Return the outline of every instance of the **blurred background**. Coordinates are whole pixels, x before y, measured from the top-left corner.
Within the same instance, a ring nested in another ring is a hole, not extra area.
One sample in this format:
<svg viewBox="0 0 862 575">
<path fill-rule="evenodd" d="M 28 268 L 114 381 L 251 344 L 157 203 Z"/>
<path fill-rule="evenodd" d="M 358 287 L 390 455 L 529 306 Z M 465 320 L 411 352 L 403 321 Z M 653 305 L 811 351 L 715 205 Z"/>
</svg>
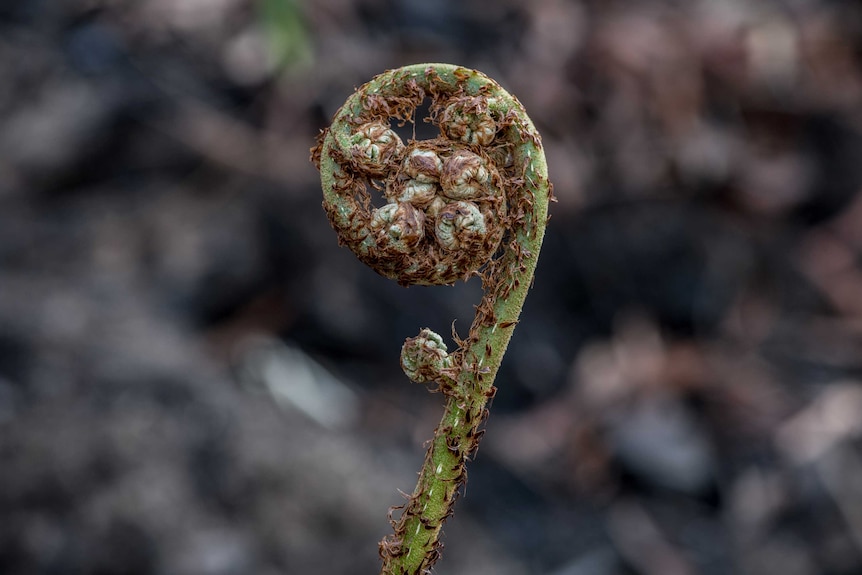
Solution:
<svg viewBox="0 0 862 575">
<path fill-rule="evenodd" d="M 104 575 L 367 574 L 378 570 L 377 541 L 389 531 L 385 511 L 413 487 L 427 441 L 442 412 L 442 399 L 407 381 L 398 364 L 400 345 L 422 327 L 466 333 L 481 292 L 476 281 L 451 288 L 401 288 L 364 267 L 337 243 L 323 214 L 317 174 L 307 157 L 315 136 L 354 88 L 387 68 L 425 61 L 451 62 L 485 71 L 521 100 L 542 134 L 557 198 L 533 290 L 504 362 L 487 432 L 454 519 L 446 524 L 440 573 L 484 575 L 848 575 L 862 573 L 862 14 L 859 3 L 818 0 L 569 1 L 381 0 L 34 0 L 0 4 L 0 574 Z"/>
</svg>

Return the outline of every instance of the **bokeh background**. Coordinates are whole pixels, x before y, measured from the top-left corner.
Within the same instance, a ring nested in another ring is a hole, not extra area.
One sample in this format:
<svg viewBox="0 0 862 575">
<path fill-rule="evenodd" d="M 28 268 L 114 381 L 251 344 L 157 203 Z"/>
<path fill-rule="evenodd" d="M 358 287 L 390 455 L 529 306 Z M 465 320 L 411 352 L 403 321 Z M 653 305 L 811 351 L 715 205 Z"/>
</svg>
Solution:
<svg viewBox="0 0 862 575">
<path fill-rule="evenodd" d="M 520 98 L 542 134 L 557 198 L 535 284 L 503 366 L 487 432 L 454 519 L 445 526 L 446 550 L 436 572 L 505 575 L 849 575 L 862 573 L 862 11 L 858 3 L 822 0 L 724 1 L 226 0 L 35 0 L 0 4 L 0 574 L 111 575 L 376 574 L 376 542 L 389 531 L 385 512 L 412 489 L 427 440 L 441 413 L 441 398 L 407 381 L 397 365 L 401 342 L 426 326 L 444 334 L 467 329 L 480 293 L 476 281 L 450 288 L 400 288 L 360 265 L 328 228 L 308 147 L 352 89 L 384 69 L 425 61 L 451 62 L 483 70 Z"/>
</svg>

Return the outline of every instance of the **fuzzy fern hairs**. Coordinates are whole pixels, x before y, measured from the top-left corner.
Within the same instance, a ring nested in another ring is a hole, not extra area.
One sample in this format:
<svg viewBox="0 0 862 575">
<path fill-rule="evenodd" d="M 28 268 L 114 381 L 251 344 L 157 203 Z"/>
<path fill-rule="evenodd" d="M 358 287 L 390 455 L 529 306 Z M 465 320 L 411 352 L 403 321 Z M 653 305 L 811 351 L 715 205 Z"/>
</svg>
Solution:
<svg viewBox="0 0 862 575">
<path fill-rule="evenodd" d="M 484 293 L 466 340 L 455 337 L 458 348 L 449 354 L 442 337 L 426 328 L 403 344 L 401 365 L 408 377 L 446 395 L 445 412 L 427 452 L 415 489 L 405 505 L 389 510 L 394 532 L 380 542 L 383 575 L 426 574 L 441 554 L 440 532 L 466 479 L 466 462 L 476 453 L 488 413 L 487 404 L 497 391 L 493 383 L 532 280 L 548 217 L 548 204 L 553 198 L 540 136 L 518 101 L 494 81 L 480 72 L 448 64 L 418 64 L 384 72 L 352 93 L 312 149 L 312 159 L 320 171 L 326 214 L 340 241 L 373 270 L 404 285 L 443 285 L 480 276 Z M 431 102 L 428 120 L 441 130 L 435 139 L 402 141 L 390 124 L 411 122 L 427 97 Z"/>
</svg>

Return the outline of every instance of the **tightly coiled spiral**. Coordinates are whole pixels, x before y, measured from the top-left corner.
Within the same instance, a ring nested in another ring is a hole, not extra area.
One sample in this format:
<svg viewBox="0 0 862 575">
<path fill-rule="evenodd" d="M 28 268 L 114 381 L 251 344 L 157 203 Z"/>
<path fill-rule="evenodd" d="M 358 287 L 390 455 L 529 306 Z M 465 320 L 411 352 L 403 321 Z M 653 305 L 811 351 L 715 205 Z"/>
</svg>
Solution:
<svg viewBox="0 0 862 575">
<path fill-rule="evenodd" d="M 406 68 L 382 75 L 356 92 L 337 113 L 332 125 L 323 133 L 313 157 L 321 171 L 324 187 L 324 207 L 342 242 L 375 271 L 404 285 L 446 285 L 475 274 L 493 257 L 511 223 L 511 212 L 519 200 L 517 192 L 523 185 L 523 165 L 515 165 L 515 157 L 526 142 L 533 143 L 537 137 L 520 119 L 517 100 L 494 96 L 503 89 L 491 79 L 473 70 L 455 69 L 455 83 L 441 77 L 434 65 L 420 72 Z M 431 99 L 429 121 L 438 127 L 441 135 L 432 139 L 403 141 L 391 125 L 415 121 L 415 113 L 427 97 Z"/>
</svg>

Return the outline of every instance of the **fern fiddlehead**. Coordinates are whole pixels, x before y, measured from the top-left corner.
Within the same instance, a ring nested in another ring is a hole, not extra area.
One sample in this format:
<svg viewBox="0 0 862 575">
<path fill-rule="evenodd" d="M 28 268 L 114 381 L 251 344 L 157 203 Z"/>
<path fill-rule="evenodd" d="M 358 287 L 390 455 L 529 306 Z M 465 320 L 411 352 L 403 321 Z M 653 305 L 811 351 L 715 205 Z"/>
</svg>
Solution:
<svg viewBox="0 0 862 575">
<path fill-rule="evenodd" d="M 488 402 L 495 394 L 494 380 L 531 283 L 544 233 L 552 193 L 540 137 L 520 103 L 494 81 L 477 71 L 446 64 L 419 64 L 385 72 L 358 89 L 339 110 L 312 150 L 312 159 L 320 171 L 326 214 L 340 241 L 375 271 L 404 285 L 442 285 L 479 275 L 484 292 L 466 340 L 455 337 L 458 349 L 449 354 L 441 336 L 425 328 L 402 347 L 401 366 L 412 381 L 434 384 L 447 398 L 445 412 L 427 452 L 414 492 L 400 509 L 400 517 L 390 520 L 395 531 L 380 542 L 383 575 L 413 575 L 427 572 L 440 555 L 439 535 L 443 523 L 451 514 L 461 486 L 466 480 L 466 463 L 475 453 L 482 435 Z M 411 122 L 427 97 L 431 100 L 429 120 L 441 129 L 438 138 L 403 142 L 390 124 Z M 385 198 L 386 204 L 376 208 L 373 199 Z"/>
</svg>

